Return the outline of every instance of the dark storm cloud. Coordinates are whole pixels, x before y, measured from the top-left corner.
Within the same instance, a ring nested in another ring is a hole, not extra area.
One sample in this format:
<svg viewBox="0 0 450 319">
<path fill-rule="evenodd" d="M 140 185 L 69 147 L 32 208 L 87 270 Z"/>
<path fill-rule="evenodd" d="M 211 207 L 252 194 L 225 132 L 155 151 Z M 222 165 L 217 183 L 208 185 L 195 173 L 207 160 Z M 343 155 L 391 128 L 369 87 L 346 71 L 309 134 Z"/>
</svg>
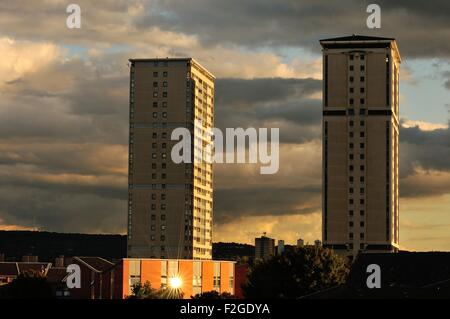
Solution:
<svg viewBox="0 0 450 319">
<path fill-rule="evenodd" d="M 446 40 L 450 37 L 449 19 L 450 13 L 450 1 L 443 0 L 426 3 L 418 0 L 408 1 L 397 1 L 381 0 L 376 2 L 381 8 L 382 29 L 369 30 L 366 25 L 367 16 L 366 7 L 370 2 L 353 0 L 332 2 L 323 0 L 298 1 L 294 0 L 279 1 L 263 0 L 256 1 L 252 0 L 194 0 L 190 1 L 167 0 L 151 3 L 149 16 L 138 18 L 136 23 L 139 29 L 151 26 L 158 26 L 171 30 L 188 34 L 196 34 L 206 43 L 231 43 L 249 47 L 280 46 L 307 47 L 319 52 L 318 39 L 355 33 L 397 38 L 403 56 L 415 57 L 420 56 L 450 56 L 450 42 Z"/>
<path fill-rule="evenodd" d="M 218 223 L 225 222 L 241 216 L 263 216 L 268 215 L 277 216 L 293 214 L 307 214 L 320 211 L 321 207 L 320 196 L 320 186 L 290 187 L 283 187 L 281 188 L 260 186 L 262 187 L 250 187 L 243 189 L 217 189 L 215 192 L 215 218 Z"/>
<path fill-rule="evenodd" d="M 321 119 L 321 100 L 313 99 L 308 96 L 321 91 L 321 81 L 313 79 L 296 79 L 264 78 L 262 79 L 217 79 L 216 84 L 216 105 L 215 110 L 216 126 L 222 129 L 229 127 L 280 127 L 280 143 L 300 143 L 319 137 L 320 131 L 319 126 Z"/>
<path fill-rule="evenodd" d="M 426 170 L 450 171 L 450 130 L 448 127 L 444 129 L 438 129 L 431 131 L 424 131 L 417 127 L 401 127 L 400 136 L 400 145 L 401 175 L 410 175 L 416 165 Z"/>
</svg>

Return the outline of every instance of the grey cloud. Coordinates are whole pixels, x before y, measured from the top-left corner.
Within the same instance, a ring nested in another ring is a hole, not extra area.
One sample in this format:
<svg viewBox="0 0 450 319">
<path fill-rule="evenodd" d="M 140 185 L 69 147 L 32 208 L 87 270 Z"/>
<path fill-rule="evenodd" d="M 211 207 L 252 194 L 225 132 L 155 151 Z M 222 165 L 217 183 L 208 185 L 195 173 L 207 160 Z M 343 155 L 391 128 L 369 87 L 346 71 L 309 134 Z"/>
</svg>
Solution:
<svg viewBox="0 0 450 319">
<path fill-rule="evenodd" d="M 319 127 L 321 119 L 321 100 L 312 99 L 308 96 L 321 91 L 321 81 L 312 79 L 292 79 L 266 78 L 249 80 L 241 79 L 217 79 L 216 84 L 216 126 L 222 129 L 229 127 L 280 127 L 280 139 L 282 143 L 299 143 L 320 137 L 321 131 Z"/>
<path fill-rule="evenodd" d="M 402 55 L 411 57 L 424 56 L 450 56 L 450 43 L 444 40 L 449 38 L 450 32 L 448 21 L 450 10 L 450 3 L 444 0 L 436 1 L 431 5 L 418 0 L 410 1 L 395 1 L 381 0 L 376 3 L 381 6 L 382 26 L 381 30 L 369 30 L 366 25 L 368 14 L 365 9 L 369 3 L 353 0 L 334 2 L 324 1 L 301 1 L 289 0 L 278 2 L 267 0 L 254 1 L 250 0 L 228 1 L 212 0 L 198 0 L 188 1 L 169 0 L 155 2 L 150 14 L 137 20 L 137 27 L 161 26 L 166 29 L 189 34 L 197 34 L 206 44 L 221 43 L 231 43 L 249 47 L 282 46 L 304 47 L 319 52 L 318 39 L 346 34 L 362 34 L 397 37 Z"/>
<path fill-rule="evenodd" d="M 243 189 L 216 189 L 215 194 L 215 218 L 218 223 L 225 222 L 240 216 L 263 216 L 267 215 L 278 216 L 288 214 L 309 214 L 315 212 L 320 211 L 321 207 L 320 194 L 320 187 L 316 186 L 292 187 L 281 187 L 281 188 L 265 186 L 259 187 L 250 187 Z"/>
</svg>

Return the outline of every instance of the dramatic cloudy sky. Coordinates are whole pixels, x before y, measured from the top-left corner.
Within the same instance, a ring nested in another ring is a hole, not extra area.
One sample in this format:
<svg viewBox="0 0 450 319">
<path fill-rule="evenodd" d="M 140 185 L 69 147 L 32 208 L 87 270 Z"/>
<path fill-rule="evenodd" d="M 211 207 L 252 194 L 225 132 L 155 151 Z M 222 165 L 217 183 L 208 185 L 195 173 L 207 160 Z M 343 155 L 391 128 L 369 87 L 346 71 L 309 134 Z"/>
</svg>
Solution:
<svg viewBox="0 0 450 319">
<path fill-rule="evenodd" d="M 72 2 L 59 0 L 31 1 L 0 1 L 0 229 L 33 229 L 67 232 L 124 233 L 126 228 L 128 93 L 128 77 L 127 58 L 193 56 L 216 75 L 216 122 L 219 127 L 280 127 L 281 140 L 279 173 L 271 176 L 259 175 L 259 165 L 215 165 L 215 240 L 249 242 L 264 231 L 291 244 L 300 237 L 310 242 L 320 237 L 321 203 L 321 64 L 319 39 L 356 33 L 397 38 L 403 60 L 401 72 L 401 189 L 401 244 L 403 248 L 415 250 L 450 250 L 450 133 L 449 129 L 450 85 L 450 2 L 446 0 L 425 3 L 421 1 L 375 1 L 382 7 L 382 29 L 368 30 L 365 23 L 369 1 L 233 0 L 201 0 L 129 1 L 121 0 L 75 1 L 82 9 L 82 28 L 69 30 L 66 26 L 66 6 Z"/>
</svg>

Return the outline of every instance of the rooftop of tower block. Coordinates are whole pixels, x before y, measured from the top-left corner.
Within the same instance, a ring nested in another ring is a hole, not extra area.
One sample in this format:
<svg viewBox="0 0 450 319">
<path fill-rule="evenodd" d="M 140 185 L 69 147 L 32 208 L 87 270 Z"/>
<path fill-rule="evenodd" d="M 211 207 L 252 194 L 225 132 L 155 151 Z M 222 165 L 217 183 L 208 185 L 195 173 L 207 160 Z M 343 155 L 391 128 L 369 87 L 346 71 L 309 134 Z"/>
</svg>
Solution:
<svg viewBox="0 0 450 319">
<path fill-rule="evenodd" d="M 321 45 L 324 49 L 353 49 L 383 48 L 393 48 L 396 52 L 400 61 L 401 61 L 399 52 L 395 38 L 383 37 L 370 36 L 360 35 L 352 34 L 354 35 L 340 37 L 330 38 L 323 39 L 319 41 Z"/>
<path fill-rule="evenodd" d="M 130 58 L 128 61 L 132 63 L 139 62 L 175 62 L 184 61 L 188 62 L 189 61 L 195 65 L 196 65 L 202 69 L 210 76 L 215 80 L 215 76 L 205 67 L 196 60 L 195 59 L 190 57 L 180 58 L 171 58 L 167 57 L 165 58 Z"/>
</svg>

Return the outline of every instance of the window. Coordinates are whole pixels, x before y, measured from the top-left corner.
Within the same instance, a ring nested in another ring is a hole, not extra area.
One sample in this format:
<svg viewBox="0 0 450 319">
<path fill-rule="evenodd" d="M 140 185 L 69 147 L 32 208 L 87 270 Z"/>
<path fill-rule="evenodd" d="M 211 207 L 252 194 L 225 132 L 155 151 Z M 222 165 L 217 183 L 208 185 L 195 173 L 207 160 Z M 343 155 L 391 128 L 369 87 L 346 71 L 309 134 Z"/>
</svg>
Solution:
<svg viewBox="0 0 450 319">
<path fill-rule="evenodd" d="M 364 71 L 365 70 L 365 66 L 364 65 L 360 65 L 360 71 Z M 363 57 L 362 55 L 361 59 Z"/>
<path fill-rule="evenodd" d="M 158 97 L 158 92 L 153 92 L 153 97 L 156 98 Z"/>
<path fill-rule="evenodd" d="M 167 92 L 163 92 L 163 97 L 165 97 L 165 99 L 168 95 L 168 93 Z"/>
<path fill-rule="evenodd" d="M 157 112 L 153 112 L 152 114 L 153 118 L 157 118 Z"/>
<path fill-rule="evenodd" d="M 162 143 L 162 148 L 165 149 L 167 145 L 166 143 Z"/>
<path fill-rule="evenodd" d="M 365 126 L 365 121 L 361 120 L 363 121 L 360 121 L 360 126 Z"/>
<path fill-rule="evenodd" d="M 350 82 L 353 82 L 354 81 L 354 77 L 352 76 L 350 76 L 349 79 Z"/>
<path fill-rule="evenodd" d="M 365 235 L 364 237 L 364 233 L 360 233 L 360 239 L 364 239 Z"/>
<path fill-rule="evenodd" d="M 349 182 L 352 183 L 353 183 L 354 179 L 354 177 L 353 176 L 349 176 Z"/>
<path fill-rule="evenodd" d="M 153 133 L 152 134 L 152 138 L 157 138 L 157 133 L 155 132 Z"/>
<path fill-rule="evenodd" d="M 365 189 L 364 188 L 360 188 L 360 194 L 364 194 L 365 193 Z"/>
<path fill-rule="evenodd" d="M 163 159 L 166 159 L 167 155 L 166 153 L 163 153 L 161 154 Z"/>
<path fill-rule="evenodd" d="M 157 154 L 156 153 L 152 153 L 152 158 L 155 159 L 157 158 Z"/>
<path fill-rule="evenodd" d="M 363 205 L 364 205 L 365 202 L 364 199 L 360 199 L 360 204 Z"/>
<path fill-rule="evenodd" d="M 365 59 L 365 55 L 363 54 L 361 54 L 360 57 L 361 60 L 364 60 Z"/>
<path fill-rule="evenodd" d="M 162 163 L 162 169 L 166 169 L 166 163 Z"/>
<path fill-rule="evenodd" d="M 155 241 L 155 236 L 153 235 L 151 235 L 150 239 L 151 237 L 151 241 Z"/>
<path fill-rule="evenodd" d="M 363 87 L 360 88 L 360 93 L 364 93 L 365 92 L 365 88 Z"/>
<path fill-rule="evenodd" d="M 158 72 L 153 72 L 153 77 L 158 77 Z"/>
<path fill-rule="evenodd" d="M 168 72 L 166 71 L 163 72 L 163 77 L 167 77 L 168 76 Z"/>
<path fill-rule="evenodd" d="M 354 70 L 354 66 L 352 65 L 350 65 L 349 68 L 350 71 L 353 71 Z"/>
<path fill-rule="evenodd" d="M 166 215 L 164 214 L 163 213 L 160 217 L 162 221 L 165 221 L 166 219 Z"/>
<path fill-rule="evenodd" d="M 364 225 L 364 221 L 361 221 L 360 223 L 360 227 L 364 227 L 365 223 Z"/>
<path fill-rule="evenodd" d="M 349 126 L 353 127 L 354 125 L 354 121 L 352 120 L 350 121 L 349 122 Z"/>
<path fill-rule="evenodd" d="M 353 199 L 349 199 L 349 204 L 352 205 L 354 204 L 354 200 Z"/>
<path fill-rule="evenodd" d="M 352 87 L 350 87 L 349 90 L 350 93 L 354 93 L 354 88 Z"/>
<path fill-rule="evenodd" d="M 365 180 L 364 176 L 361 176 L 360 178 L 360 182 L 362 182 L 362 184 Z"/>
<path fill-rule="evenodd" d="M 162 133 L 162 138 L 165 139 L 167 138 L 167 133 L 165 132 Z"/>
<path fill-rule="evenodd" d="M 155 210 L 156 208 L 156 204 L 151 204 L 151 210 Z"/>
<path fill-rule="evenodd" d="M 161 225 L 161 230 L 166 230 L 166 225 Z"/>
<path fill-rule="evenodd" d="M 360 77 L 360 82 L 364 82 L 365 81 L 365 77 L 363 76 Z"/>
<path fill-rule="evenodd" d="M 158 102 L 153 102 L 153 107 L 156 107 L 154 108 L 158 107 Z"/>
<path fill-rule="evenodd" d="M 364 165 L 360 165 L 360 170 L 363 171 L 364 171 L 365 167 Z"/>
<path fill-rule="evenodd" d="M 155 149 L 157 148 L 157 143 L 152 143 L 152 148 Z"/>
<path fill-rule="evenodd" d="M 353 239 L 353 233 L 349 233 L 349 238 L 352 239 Z"/>
<path fill-rule="evenodd" d="M 156 220 L 156 215 L 154 214 L 151 215 L 151 220 Z"/>
<path fill-rule="evenodd" d="M 162 115 L 163 118 L 167 118 L 167 112 L 163 112 Z"/>
<path fill-rule="evenodd" d="M 156 169 L 156 163 L 152 163 L 152 169 Z"/>
<path fill-rule="evenodd" d="M 352 160 L 354 159 L 354 154 L 349 154 L 349 159 Z"/>
<path fill-rule="evenodd" d="M 365 135 L 364 131 L 363 131 L 361 132 L 360 133 L 360 137 L 362 137 L 362 139 Z"/>
<path fill-rule="evenodd" d="M 349 143 L 349 148 L 352 149 L 354 148 L 354 144 L 353 143 Z"/>
<path fill-rule="evenodd" d="M 353 216 L 354 215 L 354 211 L 352 210 L 350 210 L 349 213 L 350 216 Z"/>
<path fill-rule="evenodd" d="M 355 114 L 354 109 L 349 109 L 348 112 L 349 115 L 354 115 Z"/>
<path fill-rule="evenodd" d="M 221 279 L 221 271 L 220 262 L 214 262 L 213 279 L 213 289 L 217 291 L 220 291 Z"/>
<path fill-rule="evenodd" d="M 161 210 L 166 210 L 166 204 L 161 204 Z"/>
<path fill-rule="evenodd" d="M 156 200 L 156 195 L 154 192 L 152 195 L 151 193 L 151 198 L 152 200 Z"/>
<path fill-rule="evenodd" d="M 352 165 L 350 165 L 349 168 L 350 171 L 353 171 L 354 170 L 354 166 Z"/>
<path fill-rule="evenodd" d="M 354 190 L 353 188 L 349 188 L 349 193 L 352 194 L 353 194 Z"/>
<path fill-rule="evenodd" d="M 165 235 L 161 235 L 160 238 L 161 241 L 165 241 Z"/>
<path fill-rule="evenodd" d="M 352 105 L 354 104 L 354 99 L 352 98 L 349 99 L 349 104 Z"/>
<path fill-rule="evenodd" d="M 167 107 L 167 102 L 163 102 L 162 105 L 162 107 L 165 107 L 163 108 Z"/>
<path fill-rule="evenodd" d="M 360 143 L 360 148 L 363 149 L 365 148 L 365 144 L 364 143 Z"/>
<path fill-rule="evenodd" d="M 350 221 L 349 223 L 349 227 L 353 227 L 354 225 L 353 221 Z"/>
<path fill-rule="evenodd" d="M 168 86 L 168 82 L 166 81 L 163 82 L 163 87 L 167 87 Z"/>
<path fill-rule="evenodd" d="M 360 216 L 364 216 L 365 213 L 364 210 L 360 210 Z"/>
<path fill-rule="evenodd" d="M 154 225 L 155 224 L 151 225 L 151 231 L 155 231 L 156 230 L 156 226 Z"/>
<path fill-rule="evenodd" d="M 365 104 L 365 99 L 363 98 L 360 99 L 360 104 L 363 105 Z"/>
<path fill-rule="evenodd" d="M 350 60 L 353 60 L 354 59 L 354 55 L 352 54 L 349 55 Z"/>
<path fill-rule="evenodd" d="M 166 175 L 164 172 L 161 176 L 162 179 L 166 179 Z"/>
<path fill-rule="evenodd" d="M 350 132 L 349 133 L 349 137 L 352 138 L 354 137 L 354 132 L 352 131 Z"/>
<path fill-rule="evenodd" d="M 161 194 L 161 200 L 165 200 L 166 198 L 166 194 Z"/>
<path fill-rule="evenodd" d="M 156 88 L 158 87 L 158 82 L 153 82 L 153 87 Z"/>
</svg>

